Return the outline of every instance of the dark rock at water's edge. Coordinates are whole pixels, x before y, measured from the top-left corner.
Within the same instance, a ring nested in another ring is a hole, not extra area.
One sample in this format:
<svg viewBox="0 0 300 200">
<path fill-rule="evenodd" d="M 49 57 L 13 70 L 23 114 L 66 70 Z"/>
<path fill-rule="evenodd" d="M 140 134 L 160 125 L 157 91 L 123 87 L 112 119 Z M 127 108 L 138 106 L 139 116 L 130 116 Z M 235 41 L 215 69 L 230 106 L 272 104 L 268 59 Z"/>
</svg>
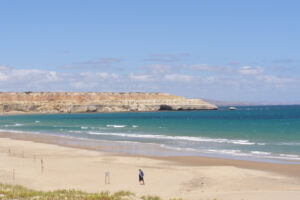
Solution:
<svg viewBox="0 0 300 200">
<path fill-rule="evenodd" d="M 140 93 L 136 92 L 122 93 L 99 93 L 89 92 L 85 93 L 71 92 L 35 92 L 13 93 L 4 93 L 0 93 L 0 113 L 4 114 L 5 113 L 74 113 L 97 112 L 123 112 L 162 111 L 196 110 L 214 110 L 219 109 L 215 105 L 199 99 L 189 99 L 165 93 Z"/>
</svg>

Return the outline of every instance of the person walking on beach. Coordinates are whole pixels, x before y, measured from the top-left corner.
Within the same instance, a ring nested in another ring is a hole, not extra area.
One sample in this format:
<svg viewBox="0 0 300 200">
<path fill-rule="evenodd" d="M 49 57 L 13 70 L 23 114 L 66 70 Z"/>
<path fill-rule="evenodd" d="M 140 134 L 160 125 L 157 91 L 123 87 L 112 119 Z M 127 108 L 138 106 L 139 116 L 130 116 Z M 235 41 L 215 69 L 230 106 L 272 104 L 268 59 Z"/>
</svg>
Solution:
<svg viewBox="0 0 300 200">
<path fill-rule="evenodd" d="M 144 181 L 144 174 L 142 170 L 140 168 L 139 171 L 139 180 L 140 184 L 144 185 L 145 184 Z"/>
</svg>

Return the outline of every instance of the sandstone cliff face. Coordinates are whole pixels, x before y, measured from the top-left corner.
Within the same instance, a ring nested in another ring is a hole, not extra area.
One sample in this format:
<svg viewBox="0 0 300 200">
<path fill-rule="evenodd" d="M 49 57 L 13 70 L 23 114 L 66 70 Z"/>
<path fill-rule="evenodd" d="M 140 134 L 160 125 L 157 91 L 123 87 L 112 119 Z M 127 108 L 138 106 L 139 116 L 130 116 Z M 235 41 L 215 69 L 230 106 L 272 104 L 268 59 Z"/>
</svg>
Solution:
<svg viewBox="0 0 300 200">
<path fill-rule="evenodd" d="M 164 93 L 93 93 L 91 92 L 87 93 L 65 92 L 28 92 L 24 93 L 0 93 L 0 113 L 9 113 L 13 112 L 28 113 L 70 113 L 93 112 L 105 112 L 148 111 L 171 110 L 205 110 L 216 109 L 218 108 L 214 105 L 199 99 L 189 99 Z"/>
</svg>

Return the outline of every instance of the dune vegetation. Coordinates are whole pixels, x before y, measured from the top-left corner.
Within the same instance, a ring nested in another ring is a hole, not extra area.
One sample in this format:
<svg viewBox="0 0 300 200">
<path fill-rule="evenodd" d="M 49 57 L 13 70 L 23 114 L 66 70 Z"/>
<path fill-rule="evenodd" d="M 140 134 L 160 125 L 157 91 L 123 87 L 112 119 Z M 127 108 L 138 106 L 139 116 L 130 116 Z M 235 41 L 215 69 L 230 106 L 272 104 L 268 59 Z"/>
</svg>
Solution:
<svg viewBox="0 0 300 200">
<path fill-rule="evenodd" d="M 150 195 L 138 197 L 134 193 L 127 191 L 121 191 L 113 193 L 107 191 L 103 192 L 95 193 L 89 193 L 78 190 L 59 190 L 44 192 L 46 191 L 40 191 L 29 189 L 25 187 L 18 185 L 14 185 L 4 184 L 0 183 L 0 199 L 3 200 L 7 199 L 7 200 L 11 199 L 30 200 L 163 200 L 158 196 L 152 196 Z M 172 200 L 183 200 L 181 199 L 169 199 Z"/>
</svg>

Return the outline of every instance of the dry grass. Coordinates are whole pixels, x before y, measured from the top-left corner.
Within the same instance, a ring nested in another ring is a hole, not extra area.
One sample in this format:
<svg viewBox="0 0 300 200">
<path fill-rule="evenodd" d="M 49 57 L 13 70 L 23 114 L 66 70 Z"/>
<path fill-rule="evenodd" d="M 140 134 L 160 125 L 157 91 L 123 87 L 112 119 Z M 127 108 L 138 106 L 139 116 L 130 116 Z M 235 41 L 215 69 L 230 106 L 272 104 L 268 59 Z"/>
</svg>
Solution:
<svg viewBox="0 0 300 200">
<path fill-rule="evenodd" d="M 5 184 L 0 184 L 0 199 L 7 199 L 42 200 L 128 200 L 135 199 L 135 197 L 134 193 L 126 191 L 121 191 L 114 193 L 107 192 L 95 193 L 89 193 L 77 190 L 58 190 L 46 192 L 29 189 L 19 185 L 14 186 Z"/>
<path fill-rule="evenodd" d="M 46 192 L 29 189 L 19 185 L 12 185 L 4 184 L 0 183 L 0 200 L 12 200 L 10 199 L 19 200 L 163 200 L 158 196 L 154 196 L 150 195 L 138 197 L 133 193 L 128 191 L 121 191 L 113 193 L 107 192 L 109 191 L 97 193 L 89 193 L 78 190 L 60 190 L 50 191 Z M 180 198 L 178 199 L 169 199 L 172 200 L 183 200 Z"/>
</svg>

